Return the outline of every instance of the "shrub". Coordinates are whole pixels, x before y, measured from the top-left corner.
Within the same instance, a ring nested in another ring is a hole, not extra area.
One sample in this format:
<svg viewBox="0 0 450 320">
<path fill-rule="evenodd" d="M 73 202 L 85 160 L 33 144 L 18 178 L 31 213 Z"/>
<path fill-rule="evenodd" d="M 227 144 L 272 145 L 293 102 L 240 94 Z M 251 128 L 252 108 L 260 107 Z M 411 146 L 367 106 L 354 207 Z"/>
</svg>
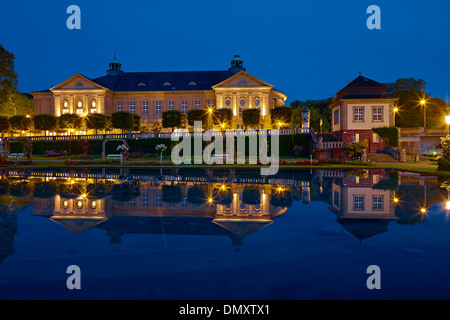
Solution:
<svg viewBox="0 0 450 320">
<path fill-rule="evenodd" d="M 372 131 L 376 133 L 381 137 L 385 139 L 385 145 L 391 146 L 394 147 L 398 147 L 398 131 L 396 127 L 394 126 L 386 126 L 382 127 L 372 128 Z"/>
</svg>

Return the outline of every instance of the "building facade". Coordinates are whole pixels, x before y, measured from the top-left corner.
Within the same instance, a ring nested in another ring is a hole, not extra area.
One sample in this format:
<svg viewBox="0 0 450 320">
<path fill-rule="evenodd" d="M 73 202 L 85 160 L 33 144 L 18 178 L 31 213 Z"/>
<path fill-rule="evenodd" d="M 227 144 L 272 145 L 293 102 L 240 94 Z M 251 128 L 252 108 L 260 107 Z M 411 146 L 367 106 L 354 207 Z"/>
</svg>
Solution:
<svg viewBox="0 0 450 320">
<path fill-rule="evenodd" d="M 375 153 L 384 149 L 384 140 L 371 130 L 375 127 L 394 126 L 394 110 L 399 99 L 389 96 L 387 85 L 376 82 L 360 75 L 336 94 L 336 98 L 334 102 L 329 105 L 332 117 L 331 122 L 332 133 L 339 141 L 343 141 L 347 143 L 362 143 L 366 148 L 369 153 Z"/>
<path fill-rule="evenodd" d="M 58 116 L 67 113 L 82 115 L 92 113 L 100 113 L 109 115 L 116 111 L 127 111 L 137 114 L 141 117 L 141 125 L 149 128 L 156 122 L 160 122 L 162 118 L 162 112 L 169 110 L 178 110 L 185 115 L 190 109 L 211 108 L 230 108 L 233 115 L 233 122 L 228 126 L 233 129 L 243 128 L 242 117 L 243 110 L 250 108 L 257 108 L 261 110 L 260 128 L 271 128 L 270 109 L 276 106 L 282 106 L 287 98 L 285 94 L 277 90 L 271 85 L 246 72 L 241 58 L 236 55 L 231 61 L 229 70 L 219 71 L 145 72 L 123 72 L 121 63 L 115 59 L 111 61 L 105 76 L 92 79 L 78 73 L 54 87 L 43 91 L 33 92 L 35 114 L 49 113 Z"/>
</svg>

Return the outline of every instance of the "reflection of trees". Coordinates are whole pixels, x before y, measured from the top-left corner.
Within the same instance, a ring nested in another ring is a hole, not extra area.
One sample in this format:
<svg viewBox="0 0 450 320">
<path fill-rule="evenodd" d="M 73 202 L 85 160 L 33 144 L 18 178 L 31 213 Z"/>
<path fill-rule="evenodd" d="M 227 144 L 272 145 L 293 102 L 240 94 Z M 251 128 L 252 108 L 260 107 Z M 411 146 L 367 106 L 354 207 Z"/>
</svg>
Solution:
<svg viewBox="0 0 450 320">
<path fill-rule="evenodd" d="M 291 190 L 286 187 L 285 188 L 281 188 L 277 187 L 279 188 L 272 188 L 270 202 L 270 204 L 276 207 L 290 207 L 292 204 L 292 194 Z"/>
<path fill-rule="evenodd" d="M 9 181 L 5 180 L 1 180 L 0 183 L 0 196 L 2 196 L 8 194 L 9 190 Z"/>
<path fill-rule="evenodd" d="M 218 204 L 225 205 L 230 205 L 232 202 L 232 192 L 231 188 L 226 188 L 224 189 L 216 189 L 215 188 L 213 197 Z"/>
<path fill-rule="evenodd" d="M 87 184 L 86 191 L 87 198 L 92 199 L 102 199 L 109 195 L 112 191 L 114 185 L 112 181 L 97 181 L 94 183 Z"/>
<path fill-rule="evenodd" d="M 187 201 L 192 204 L 204 204 L 206 201 L 206 193 L 205 189 L 201 186 L 196 185 L 189 188 L 188 187 L 187 194 Z"/>
<path fill-rule="evenodd" d="M 39 183 L 35 183 L 33 195 L 34 197 L 39 198 L 46 199 L 55 197 L 55 196 L 57 192 L 57 186 L 55 182 L 37 182 Z"/>
<path fill-rule="evenodd" d="M 14 236 L 17 232 L 18 228 L 17 221 L 17 214 L 12 211 L 10 207 L 0 203 L 0 263 L 7 257 L 14 252 Z"/>
<path fill-rule="evenodd" d="M 127 181 L 121 184 L 116 184 L 113 186 L 111 191 L 113 200 L 123 202 L 127 202 L 139 196 L 140 194 L 140 185 L 139 181 L 131 180 L 132 181 Z"/>
<path fill-rule="evenodd" d="M 245 186 L 242 193 L 242 203 L 249 205 L 259 205 L 261 201 L 261 199 L 260 192 L 257 186 L 249 185 L 251 186 Z"/>
<path fill-rule="evenodd" d="M 31 188 L 30 183 L 26 181 L 22 181 L 18 182 L 15 182 L 10 185 L 9 192 L 11 196 L 16 197 L 25 197 L 30 196 L 32 191 Z"/>
<path fill-rule="evenodd" d="M 58 192 L 61 198 L 68 199 L 75 199 L 86 193 L 86 184 L 82 182 L 77 182 L 75 183 L 64 183 L 60 184 L 58 188 Z"/>
<path fill-rule="evenodd" d="M 182 194 L 182 190 L 180 186 L 167 185 L 163 185 L 162 188 L 162 201 L 168 203 L 177 203 L 181 202 L 183 197 Z"/>
</svg>

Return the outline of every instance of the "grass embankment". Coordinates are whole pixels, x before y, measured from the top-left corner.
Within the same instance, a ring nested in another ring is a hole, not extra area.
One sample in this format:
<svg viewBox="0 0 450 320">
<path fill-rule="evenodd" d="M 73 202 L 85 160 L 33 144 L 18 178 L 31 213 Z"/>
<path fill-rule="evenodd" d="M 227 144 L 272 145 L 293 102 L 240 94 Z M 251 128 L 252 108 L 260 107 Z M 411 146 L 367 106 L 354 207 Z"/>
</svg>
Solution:
<svg viewBox="0 0 450 320">
<path fill-rule="evenodd" d="M 125 161 L 123 165 L 119 163 L 109 164 L 102 163 L 74 165 L 67 164 L 61 159 L 56 157 L 52 158 L 37 156 L 33 156 L 31 164 L 12 164 L 0 166 L 0 168 L 6 169 L 23 168 L 77 168 L 81 169 L 86 168 L 118 168 L 122 167 L 131 168 L 187 168 L 191 167 L 202 168 L 215 168 L 250 169 L 259 169 L 261 165 L 246 164 L 220 165 L 199 165 L 195 164 L 189 165 L 175 165 L 171 163 L 164 163 L 160 166 L 158 157 L 144 158 L 137 158 Z M 425 174 L 444 176 L 450 176 L 450 171 L 437 170 L 437 165 L 432 165 L 435 163 L 425 162 L 409 162 L 396 164 L 388 163 L 375 163 L 356 165 L 354 163 L 348 164 L 344 163 L 338 164 L 322 164 L 318 165 L 300 164 L 279 164 L 279 170 L 294 170 L 317 169 L 390 169 L 404 171 L 415 172 Z M 89 160 L 98 160 L 101 156 L 94 156 Z M 294 160 L 291 158 L 283 158 L 280 160 Z"/>
</svg>

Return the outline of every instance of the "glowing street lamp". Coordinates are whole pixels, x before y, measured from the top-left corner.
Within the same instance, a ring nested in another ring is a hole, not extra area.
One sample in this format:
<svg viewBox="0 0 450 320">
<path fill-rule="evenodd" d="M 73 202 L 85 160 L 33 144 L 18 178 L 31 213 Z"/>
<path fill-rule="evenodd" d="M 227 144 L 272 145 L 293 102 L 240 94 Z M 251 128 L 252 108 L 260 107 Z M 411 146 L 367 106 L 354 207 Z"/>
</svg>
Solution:
<svg viewBox="0 0 450 320">
<path fill-rule="evenodd" d="M 448 116 L 445 116 L 445 121 L 447 125 L 447 135 L 449 135 L 450 133 L 450 128 L 449 130 L 450 124 L 450 115 L 446 115 Z"/>
<path fill-rule="evenodd" d="M 423 98 L 420 102 L 420 103 L 424 108 L 424 128 L 426 128 L 426 102 Z"/>
<path fill-rule="evenodd" d="M 397 113 L 399 109 L 396 107 L 393 109 L 393 125 L 396 126 L 395 118 L 396 114 Z"/>
</svg>

